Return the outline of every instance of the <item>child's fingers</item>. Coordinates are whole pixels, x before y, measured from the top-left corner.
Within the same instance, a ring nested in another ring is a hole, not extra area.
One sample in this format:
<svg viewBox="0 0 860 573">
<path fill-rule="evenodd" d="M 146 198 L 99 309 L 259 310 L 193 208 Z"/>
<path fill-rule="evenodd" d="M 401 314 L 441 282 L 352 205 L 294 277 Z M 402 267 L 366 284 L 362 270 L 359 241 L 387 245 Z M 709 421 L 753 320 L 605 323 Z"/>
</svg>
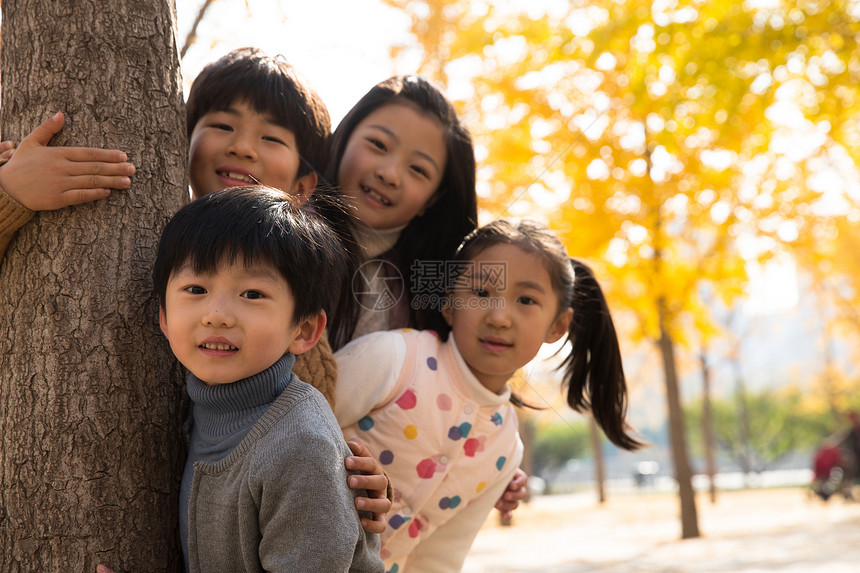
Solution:
<svg viewBox="0 0 860 573">
<path fill-rule="evenodd" d="M 4 153 L 10 150 L 14 150 L 14 149 L 16 145 L 14 141 L 8 140 L 0 142 L 0 152 Z"/>
<path fill-rule="evenodd" d="M 110 195 L 110 189 L 104 188 L 90 188 L 86 189 L 74 189 L 66 191 L 57 196 L 55 202 L 47 206 L 48 210 L 58 209 L 69 206 L 95 201 L 106 198 Z"/>
<path fill-rule="evenodd" d="M 504 514 L 511 512 L 518 508 L 519 504 L 519 501 L 509 501 L 501 497 L 495 504 L 495 508 Z"/>
<path fill-rule="evenodd" d="M 361 518 L 360 522 L 364 530 L 370 533 L 380 534 L 384 532 L 387 527 L 387 523 L 383 515 L 379 520 L 378 518 L 377 520 L 375 515 L 373 520 L 366 518 Z"/>
<path fill-rule="evenodd" d="M 382 467 L 376 459 L 368 456 L 351 456 L 346 459 L 346 466 L 349 471 L 358 471 L 370 474 L 382 474 Z"/>
<path fill-rule="evenodd" d="M 354 456 L 361 457 L 372 457 L 371 453 L 367 447 L 359 438 L 353 438 L 346 442 Z"/>
<path fill-rule="evenodd" d="M 91 147 L 62 147 L 64 148 L 54 148 L 62 152 L 64 157 L 69 161 L 86 164 L 87 163 L 124 163 L 128 161 L 127 155 L 123 151 L 112 149 L 106 149 Z"/>
<path fill-rule="evenodd" d="M 67 177 L 66 185 L 70 188 L 63 193 L 68 193 L 72 190 L 93 189 L 127 189 L 131 184 L 131 178 L 121 175 L 97 175 L 91 174 L 89 175 L 82 175 Z"/>
<path fill-rule="evenodd" d="M 48 145 L 52 137 L 58 133 L 62 128 L 64 124 L 64 118 L 63 113 L 59 112 L 50 118 L 44 121 L 37 127 L 26 137 L 22 141 L 22 145 L 26 142 L 30 142 L 44 146 Z"/>
<path fill-rule="evenodd" d="M 390 510 L 392 503 L 388 498 L 380 498 L 358 497 L 355 500 L 355 508 L 361 511 L 373 512 L 375 520 L 377 515 L 383 516 Z"/>
<path fill-rule="evenodd" d="M 385 493 L 388 485 L 388 479 L 385 475 L 379 474 L 357 474 L 350 476 L 348 482 L 351 489 L 364 489 L 368 491 L 368 495 L 372 497 L 385 497 Z"/>
<path fill-rule="evenodd" d="M 503 495 L 501 499 L 508 501 L 521 501 L 525 500 L 528 496 L 528 492 L 527 488 L 523 488 L 506 490 Z"/>
<path fill-rule="evenodd" d="M 521 488 L 525 489 L 528 479 L 528 475 L 522 469 L 518 468 L 509 484 L 507 489 L 510 491 L 518 490 Z"/>
<path fill-rule="evenodd" d="M 496 503 L 495 506 L 504 516 L 516 509 L 521 501 L 525 500 L 528 496 L 528 491 L 527 484 L 528 476 L 522 469 L 518 469 L 509 483 L 505 491 Z"/>
</svg>

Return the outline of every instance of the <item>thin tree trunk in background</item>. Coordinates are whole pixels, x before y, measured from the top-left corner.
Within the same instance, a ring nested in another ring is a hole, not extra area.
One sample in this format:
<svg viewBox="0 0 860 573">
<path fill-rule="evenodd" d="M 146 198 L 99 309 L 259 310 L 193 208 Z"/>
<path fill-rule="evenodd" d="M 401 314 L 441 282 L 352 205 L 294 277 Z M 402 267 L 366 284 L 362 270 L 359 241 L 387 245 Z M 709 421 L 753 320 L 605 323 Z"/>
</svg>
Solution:
<svg viewBox="0 0 860 573">
<path fill-rule="evenodd" d="M 589 416 L 590 437 L 592 449 L 594 453 L 595 477 L 598 497 L 598 501 L 601 505 L 606 502 L 605 485 L 605 467 L 601 435 L 599 428 L 593 416 Z"/>
<path fill-rule="evenodd" d="M 0 569 L 6 573 L 41 571 L 93 572 L 100 561 L 120 572 L 181 571 L 182 565 L 177 533 L 177 501 L 184 446 L 181 437 L 182 374 L 158 328 L 156 303 L 151 292 L 150 272 L 159 234 L 168 217 L 187 200 L 185 181 L 185 133 L 181 83 L 175 41 L 175 8 L 170 0 L 2 0 L 2 139 L 19 140 L 57 110 L 67 113 L 66 126 L 53 143 L 124 149 L 138 170 L 130 189 L 93 204 L 40 213 L 17 233 L 0 268 L 0 515 Z"/>
<path fill-rule="evenodd" d="M 681 515 L 682 539 L 699 537 L 698 521 L 694 490 L 692 484 L 692 472 L 689 464 L 687 452 L 682 408 L 674 353 L 673 342 L 666 329 L 661 308 L 660 325 L 660 337 L 658 344 L 663 360 L 665 374 L 670 436 L 675 474 L 679 489 Z"/>
<path fill-rule="evenodd" d="M 702 430 L 703 434 L 706 466 L 706 473 L 709 479 L 709 495 L 711 503 L 716 503 L 716 487 L 715 483 L 716 467 L 714 456 L 714 450 L 713 427 L 711 407 L 711 398 L 712 392 L 711 388 L 709 370 L 707 363 L 706 351 L 703 348 L 700 354 L 700 363 L 702 372 L 703 382 L 702 423 Z"/>
<path fill-rule="evenodd" d="M 736 350 L 734 358 L 732 362 L 735 379 L 738 420 L 738 427 L 739 445 L 738 458 L 744 477 L 744 481 L 745 487 L 750 487 L 750 475 L 754 469 L 753 451 L 750 442 L 750 433 L 749 410 L 747 402 L 747 396 L 746 387 L 741 367 L 741 361 L 738 349 Z"/>
</svg>

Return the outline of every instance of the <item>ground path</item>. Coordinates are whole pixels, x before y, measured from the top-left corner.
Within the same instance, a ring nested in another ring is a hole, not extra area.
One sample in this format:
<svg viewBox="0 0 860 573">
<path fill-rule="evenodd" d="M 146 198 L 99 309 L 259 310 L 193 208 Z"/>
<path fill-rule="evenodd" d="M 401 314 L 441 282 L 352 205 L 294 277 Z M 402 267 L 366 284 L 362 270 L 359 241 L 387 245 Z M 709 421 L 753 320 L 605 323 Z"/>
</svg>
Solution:
<svg viewBox="0 0 860 573">
<path fill-rule="evenodd" d="M 496 515 L 491 515 L 478 537 L 464 566 L 463 573 L 657 573 L 770 573 L 776 571 L 798 573 L 860 573 L 860 502 L 848 503 L 839 497 L 826 503 L 808 495 L 804 488 L 783 488 L 719 492 L 716 505 L 712 505 L 705 494 L 697 494 L 701 538 L 681 541 L 678 500 L 671 494 L 612 495 L 603 506 L 597 504 L 592 494 L 575 494 L 539 497 L 516 511 L 513 527 L 502 527 L 496 524 Z"/>
</svg>

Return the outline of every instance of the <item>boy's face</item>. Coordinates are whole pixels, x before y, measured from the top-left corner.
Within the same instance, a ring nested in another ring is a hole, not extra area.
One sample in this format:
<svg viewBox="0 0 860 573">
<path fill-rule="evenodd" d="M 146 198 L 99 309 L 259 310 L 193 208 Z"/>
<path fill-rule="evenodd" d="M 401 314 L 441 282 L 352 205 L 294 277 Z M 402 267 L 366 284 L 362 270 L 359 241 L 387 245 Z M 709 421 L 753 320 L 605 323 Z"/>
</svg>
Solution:
<svg viewBox="0 0 860 573">
<path fill-rule="evenodd" d="M 294 132 L 276 123 L 272 117 L 258 113 L 246 102 L 237 99 L 227 110 L 214 110 L 201 116 L 191 134 L 189 150 L 189 172 L 193 198 L 199 198 L 224 188 L 257 184 L 267 185 L 301 197 L 303 203 L 310 196 L 316 184 L 317 178 L 315 172 L 296 178 L 301 162 Z"/>
<path fill-rule="evenodd" d="M 288 352 L 301 353 L 312 347 L 319 335 L 315 332 L 319 325 L 313 320 L 321 318 L 324 327 L 324 313 L 298 324 L 293 324 L 294 299 L 289 284 L 272 266 L 246 267 L 241 259 L 229 264 L 221 264 L 215 273 L 197 274 L 188 263 L 174 272 L 168 281 L 164 308 L 160 309 L 160 325 L 176 357 L 190 372 L 209 385 L 231 383 L 264 371 Z"/>
</svg>

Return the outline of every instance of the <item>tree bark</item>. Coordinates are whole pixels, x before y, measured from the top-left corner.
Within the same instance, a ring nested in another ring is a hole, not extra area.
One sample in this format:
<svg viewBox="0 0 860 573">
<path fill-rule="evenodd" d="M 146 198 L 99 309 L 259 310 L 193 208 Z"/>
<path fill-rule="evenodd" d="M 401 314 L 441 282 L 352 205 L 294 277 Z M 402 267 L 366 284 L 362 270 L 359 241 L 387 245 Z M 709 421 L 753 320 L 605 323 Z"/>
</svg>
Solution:
<svg viewBox="0 0 860 573">
<path fill-rule="evenodd" d="M 2 138 L 18 140 L 56 110 L 67 113 L 66 125 L 53 144 L 122 148 L 138 168 L 131 188 L 96 203 L 38 214 L 14 239 L 0 268 L 0 517 L 0 563 L 2 571 L 94 571 L 97 563 L 109 564 L 117 571 L 180 571 L 182 566 L 177 533 L 178 486 L 184 452 L 181 430 L 182 373 L 158 329 L 156 303 L 151 292 L 150 272 L 160 231 L 169 216 L 187 200 L 185 181 L 186 149 L 182 92 L 175 39 L 175 9 L 172 0 L 2 0 Z"/>
<path fill-rule="evenodd" d="M 694 491 L 692 485 L 692 472 L 689 464 L 685 436 L 683 415 L 674 352 L 673 342 L 665 326 L 663 312 L 661 303 L 660 318 L 660 337 L 658 344 L 663 360 L 665 373 L 670 435 L 675 475 L 679 487 L 682 533 L 682 539 L 695 538 L 699 536 L 698 522 Z"/>
</svg>

